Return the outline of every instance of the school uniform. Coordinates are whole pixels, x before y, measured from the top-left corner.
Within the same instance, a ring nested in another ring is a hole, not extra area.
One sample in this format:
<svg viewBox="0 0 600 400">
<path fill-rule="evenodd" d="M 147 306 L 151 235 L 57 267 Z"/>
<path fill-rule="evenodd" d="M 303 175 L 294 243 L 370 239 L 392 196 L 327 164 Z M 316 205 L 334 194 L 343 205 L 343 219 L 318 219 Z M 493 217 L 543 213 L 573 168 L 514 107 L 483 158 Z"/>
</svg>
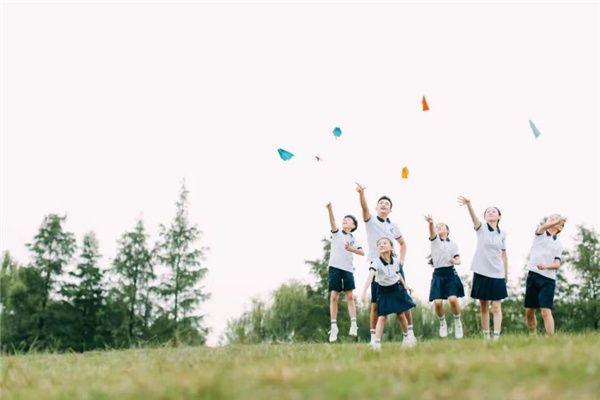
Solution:
<svg viewBox="0 0 600 400">
<path fill-rule="evenodd" d="M 383 219 L 376 215 L 363 222 L 365 222 L 368 245 L 369 248 L 366 261 L 369 268 L 373 260 L 379 259 L 379 253 L 377 247 L 377 242 L 380 238 L 385 237 L 392 239 L 392 244 L 396 246 L 397 240 L 403 236 L 397 224 L 391 222 L 389 218 Z M 371 303 L 377 303 L 378 285 L 374 278 L 371 284 Z M 402 274 L 404 278 L 403 269 Z"/>
<path fill-rule="evenodd" d="M 336 231 L 332 231 L 330 256 L 328 272 L 329 276 L 329 291 L 335 291 L 339 292 L 346 291 L 350 291 L 355 289 L 353 258 L 354 253 L 345 249 L 345 244 L 348 243 L 350 247 L 358 249 L 362 248 L 357 240 L 352 233 L 348 233 L 338 228 Z"/>
<path fill-rule="evenodd" d="M 524 306 L 527 308 L 547 308 L 552 309 L 556 285 L 556 276 L 557 270 L 538 270 L 537 264 L 551 264 L 556 260 L 561 261 L 563 247 L 562 243 L 558 240 L 556 235 L 551 235 L 548 231 L 538 234 L 536 230 L 531 249 L 529 261 L 527 265 L 528 275 L 527 273 L 526 288 Z"/>
<path fill-rule="evenodd" d="M 481 223 L 476 229 L 477 237 L 477 245 L 471 268 L 474 274 L 471 293 L 471 297 L 480 300 L 502 300 L 508 296 L 505 278 L 504 264 L 501 257 L 501 253 L 506 250 L 506 232 L 497 227 L 497 229 L 492 228 L 487 222 L 485 226 Z"/>
<path fill-rule="evenodd" d="M 440 299 L 445 300 L 452 296 L 460 297 L 464 297 L 464 288 L 460 278 L 457 273 L 455 266 L 449 263 L 449 260 L 454 258 L 459 257 L 458 248 L 457 244 L 448 238 L 442 240 L 437 234 L 431 241 L 431 259 L 434 270 L 430 286 L 429 301 Z"/>
<path fill-rule="evenodd" d="M 392 256 L 390 264 L 380 257 L 372 261 L 371 265 L 369 269 L 375 271 L 375 280 L 378 285 L 377 300 L 376 298 L 378 316 L 386 316 L 390 314 L 400 314 L 416 306 L 406 289 L 401 285 L 398 275 L 400 271 L 400 266 L 397 257 Z"/>
</svg>

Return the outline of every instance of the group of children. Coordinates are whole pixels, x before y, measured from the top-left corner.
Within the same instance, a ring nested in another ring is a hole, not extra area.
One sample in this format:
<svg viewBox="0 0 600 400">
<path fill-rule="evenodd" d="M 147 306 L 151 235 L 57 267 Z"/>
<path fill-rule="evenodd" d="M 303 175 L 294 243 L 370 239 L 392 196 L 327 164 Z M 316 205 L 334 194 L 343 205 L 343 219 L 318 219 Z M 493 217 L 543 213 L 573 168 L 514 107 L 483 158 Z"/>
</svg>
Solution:
<svg viewBox="0 0 600 400">
<path fill-rule="evenodd" d="M 368 244 L 367 262 L 369 273 L 363 288 L 361 299 L 363 303 L 367 301 L 367 289 L 371 289 L 370 331 L 371 335 L 370 346 L 376 350 L 381 350 L 381 339 L 388 314 L 396 314 L 403 333 L 403 347 L 413 347 L 418 343 L 413 331 L 411 309 L 416 306 L 411 297 L 412 291 L 407 285 L 403 269 L 406 252 L 406 243 L 397 224 L 391 222 L 388 216 L 392 210 L 392 200 L 384 195 L 377 200 L 375 218 L 371 215 L 365 195 L 365 187 L 357 184 L 363 220 L 365 224 Z M 469 199 L 459 196 L 458 203 L 467 207 L 477 236 L 477 245 L 471 266 L 473 273 L 471 297 L 479 300 L 481 324 L 485 339 L 491 339 L 489 315 L 490 304 L 493 316 L 493 340 L 499 340 L 502 321 L 501 301 L 507 297 L 508 262 L 505 245 L 506 232 L 500 229 L 501 211 L 496 207 L 488 207 L 484 212 L 485 227 L 476 215 Z M 536 332 L 536 309 L 540 308 L 547 334 L 554 335 L 554 323 L 552 312 L 556 278 L 556 271 L 560 266 L 562 254 L 562 244 L 557 238 L 567 219 L 554 213 L 536 229 L 527 268 L 528 272 L 525 298 L 526 320 L 531 334 Z M 446 224 L 439 222 L 435 225 L 432 216 L 426 215 L 431 245 L 430 264 L 433 268 L 429 299 L 435 306 L 435 311 L 440 320 L 439 331 L 440 338 L 448 336 L 448 327 L 444 316 L 443 301 L 448 300 L 454 316 L 454 334 L 457 339 L 464 337 L 458 298 L 464 297 L 464 288 L 455 266 L 461 263 L 457 244 L 449 238 L 450 229 Z M 358 333 L 353 292 L 355 288 L 353 254 L 364 256 L 365 252 L 353 234 L 359 223 L 353 215 L 347 215 L 343 218 L 341 230 L 337 227 L 331 203 L 327 203 L 332 236 L 329 269 L 329 280 L 331 327 L 329 341 L 336 342 L 339 331 L 336 320 L 340 293 L 344 292 L 351 320 L 349 335 L 356 337 Z M 394 240 L 398 243 L 399 251 L 394 251 Z"/>
</svg>

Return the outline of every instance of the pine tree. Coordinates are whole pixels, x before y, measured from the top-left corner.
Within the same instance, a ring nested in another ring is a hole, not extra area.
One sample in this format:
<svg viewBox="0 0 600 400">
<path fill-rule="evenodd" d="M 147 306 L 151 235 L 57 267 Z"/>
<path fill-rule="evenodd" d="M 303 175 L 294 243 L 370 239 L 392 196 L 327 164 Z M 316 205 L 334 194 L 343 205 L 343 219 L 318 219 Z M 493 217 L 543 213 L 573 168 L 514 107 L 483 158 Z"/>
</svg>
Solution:
<svg viewBox="0 0 600 400">
<path fill-rule="evenodd" d="M 44 338 L 44 327 L 47 317 L 47 306 L 53 292 L 55 280 L 62 274 L 65 267 L 69 264 L 76 249 L 76 243 L 74 234 L 63 231 L 63 224 L 66 220 L 66 216 L 60 216 L 55 214 L 51 214 L 45 217 L 39 231 L 34 238 L 33 242 L 26 245 L 33 254 L 33 264 L 40 272 L 44 280 L 43 293 L 40 306 L 40 312 L 38 320 L 38 334 L 40 338 Z"/>
<path fill-rule="evenodd" d="M 99 332 L 100 320 L 100 315 L 102 311 L 104 294 L 103 282 L 103 273 L 98 264 L 100 257 L 98 241 L 94 233 L 90 232 L 84 236 L 82 250 L 75 271 L 69 273 L 70 276 L 76 279 L 76 283 L 63 284 L 62 293 L 73 306 L 74 322 L 77 328 L 73 330 L 75 337 L 70 339 L 78 344 L 76 350 L 84 351 L 95 348 L 101 345 L 96 337 Z"/>
<path fill-rule="evenodd" d="M 148 248 L 147 242 L 148 238 L 142 220 L 139 220 L 133 231 L 124 233 L 118 241 L 118 251 L 113 263 L 114 270 L 119 278 L 119 286 L 118 291 L 121 295 L 126 306 L 125 325 L 125 335 L 127 342 L 131 345 L 145 338 L 150 317 L 150 305 L 148 300 L 149 294 L 152 289 L 151 283 L 155 278 L 152 252 Z"/>
<path fill-rule="evenodd" d="M 207 268 L 201 265 L 207 248 L 195 246 L 202 233 L 197 226 L 189 222 L 188 213 L 188 198 L 189 192 L 183 182 L 180 191 L 179 198 L 176 203 L 176 213 L 175 217 L 168 227 L 161 224 L 159 230 L 160 241 L 157 247 L 157 253 L 159 261 L 170 270 L 160 287 L 160 293 L 167 305 L 169 317 L 173 322 L 174 333 L 177 341 L 185 333 L 189 340 L 197 335 L 190 330 L 198 329 L 201 337 L 203 331 L 201 324 L 202 317 L 195 314 L 198 305 L 210 296 L 200 284 L 207 272 Z"/>
</svg>

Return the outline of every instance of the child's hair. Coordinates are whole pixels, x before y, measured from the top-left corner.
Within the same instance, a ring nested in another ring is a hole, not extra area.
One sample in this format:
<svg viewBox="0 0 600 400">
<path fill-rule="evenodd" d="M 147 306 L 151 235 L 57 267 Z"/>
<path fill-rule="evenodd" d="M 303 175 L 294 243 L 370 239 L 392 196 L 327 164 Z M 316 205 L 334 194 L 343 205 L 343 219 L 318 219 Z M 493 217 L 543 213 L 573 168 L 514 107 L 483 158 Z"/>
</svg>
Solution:
<svg viewBox="0 0 600 400">
<path fill-rule="evenodd" d="M 391 199 L 388 197 L 384 195 L 385 196 L 380 197 L 377 202 L 378 203 L 382 200 L 386 200 L 390 203 L 390 207 L 391 209 L 393 205 Z"/>
<path fill-rule="evenodd" d="M 499 216 L 503 215 L 501 213 L 501 212 L 498 207 L 492 206 L 493 207 L 489 207 L 484 210 L 484 212 L 483 216 L 485 220 L 485 215 L 488 209 L 493 208 L 495 208 L 498 212 Z M 498 220 L 497 225 L 499 227 L 500 220 L 499 222 Z"/>
<path fill-rule="evenodd" d="M 393 249 L 393 243 L 391 239 L 387 237 L 384 236 L 384 237 L 379 238 L 376 243 L 378 245 L 381 240 L 387 240 L 392 247 Z"/>
<path fill-rule="evenodd" d="M 349 214 L 344 216 L 344 220 L 345 218 L 349 218 L 353 220 L 355 227 L 350 231 L 353 232 L 357 229 L 358 224 L 357 221 L 357 219 L 352 215 Z"/>
</svg>

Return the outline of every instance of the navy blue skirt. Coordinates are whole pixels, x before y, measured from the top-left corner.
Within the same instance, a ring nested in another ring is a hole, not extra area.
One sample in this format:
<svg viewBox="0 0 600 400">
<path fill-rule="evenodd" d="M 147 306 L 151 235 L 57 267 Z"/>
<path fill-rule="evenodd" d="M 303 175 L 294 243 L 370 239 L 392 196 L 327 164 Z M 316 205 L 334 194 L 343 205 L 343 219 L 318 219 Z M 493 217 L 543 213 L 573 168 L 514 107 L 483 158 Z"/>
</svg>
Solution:
<svg viewBox="0 0 600 400">
<path fill-rule="evenodd" d="M 398 283 L 390 286 L 378 286 L 377 309 L 378 316 L 386 316 L 390 314 L 397 314 L 402 313 L 416 306 L 406 289 Z"/>
<path fill-rule="evenodd" d="M 508 297 L 507 289 L 505 280 L 501 278 L 493 278 L 474 273 L 471 293 L 471 297 L 480 300 L 490 300 L 495 301 L 504 299 Z"/>
<path fill-rule="evenodd" d="M 434 269 L 430 287 L 429 302 L 437 299 L 441 299 L 445 300 L 452 296 L 460 297 L 464 297 L 464 287 L 453 265 L 449 267 L 443 267 Z"/>
</svg>

